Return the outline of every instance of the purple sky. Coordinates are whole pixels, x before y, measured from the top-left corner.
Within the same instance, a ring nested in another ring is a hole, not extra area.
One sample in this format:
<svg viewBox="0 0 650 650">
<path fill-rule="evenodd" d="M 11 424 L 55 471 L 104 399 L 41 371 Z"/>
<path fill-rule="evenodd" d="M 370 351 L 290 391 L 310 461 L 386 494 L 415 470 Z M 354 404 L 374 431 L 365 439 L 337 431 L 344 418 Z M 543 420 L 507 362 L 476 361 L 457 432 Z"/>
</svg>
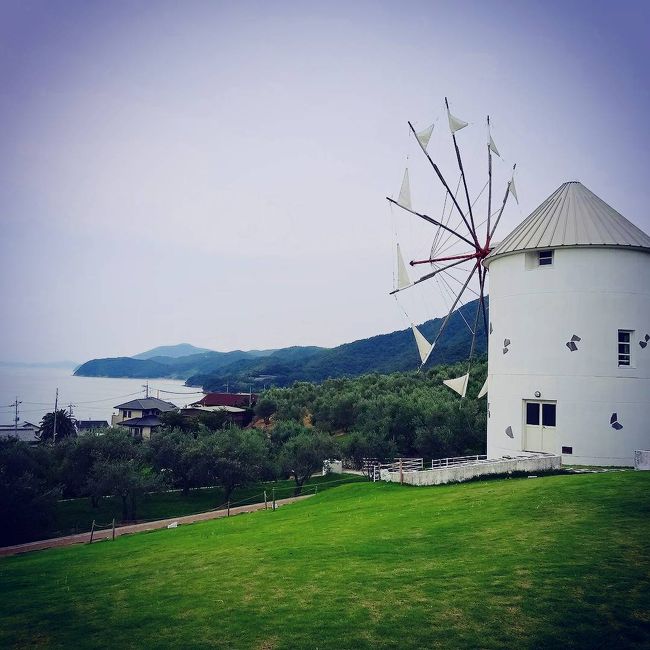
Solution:
<svg viewBox="0 0 650 650">
<path fill-rule="evenodd" d="M 0 142 L 0 283 L 4 312 L 0 359 L 33 361 L 132 354 L 157 345 L 185 341 L 213 349 L 266 348 L 300 344 L 333 345 L 407 326 L 391 298 L 395 228 L 421 247 L 408 256 L 429 252 L 427 236 L 391 214 L 384 197 L 398 193 L 407 153 L 413 173 L 413 193 L 433 216 L 439 212 L 433 177 L 408 138 L 407 119 L 423 127 L 442 114 L 443 96 L 470 126 L 459 134 L 474 197 L 484 184 L 484 115 L 491 113 L 496 141 L 506 161 L 498 170 L 500 197 L 508 166 L 516 160 L 519 207 L 511 206 L 503 218 L 502 237 L 565 180 L 579 180 L 644 230 L 650 231 L 649 47 L 647 2 L 101 2 L 4 1 L 0 6 L 0 114 L 3 136 Z M 441 128 L 431 144 L 455 182 L 447 132 Z M 432 295 L 415 320 L 442 315 L 445 306 Z"/>
</svg>

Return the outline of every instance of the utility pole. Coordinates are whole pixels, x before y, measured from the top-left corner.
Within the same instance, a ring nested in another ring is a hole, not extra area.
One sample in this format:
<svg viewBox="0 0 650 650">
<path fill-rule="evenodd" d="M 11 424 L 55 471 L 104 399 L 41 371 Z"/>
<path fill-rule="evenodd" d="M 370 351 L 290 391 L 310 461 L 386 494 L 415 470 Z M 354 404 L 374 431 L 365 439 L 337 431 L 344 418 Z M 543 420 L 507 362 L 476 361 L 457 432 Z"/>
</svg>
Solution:
<svg viewBox="0 0 650 650">
<path fill-rule="evenodd" d="M 19 420 L 18 405 L 22 403 L 22 401 L 19 401 L 17 396 L 13 405 L 15 409 L 14 426 L 14 431 L 16 439 L 18 437 L 17 428 L 18 422 Z"/>
<path fill-rule="evenodd" d="M 54 411 L 53 432 L 53 445 L 56 441 L 56 436 L 57 420 L 58 398 L 58 388 L 56 388 L 55 401 Z"/>
<path fill-rule="evenodd" d="M 70 418 L 73 418 L 73 408 L 77 405 L 75 405 L 71 403 L 67 405 L 68 406 Z"/>
<path fill-rule="evenodd" d="M 145 397 L 148 398 L 149 396 L 149 386 L 148 379 L 146 383 L 146 384 L 141 386 L 145 389 L 146 394 Z"/>
</svg>

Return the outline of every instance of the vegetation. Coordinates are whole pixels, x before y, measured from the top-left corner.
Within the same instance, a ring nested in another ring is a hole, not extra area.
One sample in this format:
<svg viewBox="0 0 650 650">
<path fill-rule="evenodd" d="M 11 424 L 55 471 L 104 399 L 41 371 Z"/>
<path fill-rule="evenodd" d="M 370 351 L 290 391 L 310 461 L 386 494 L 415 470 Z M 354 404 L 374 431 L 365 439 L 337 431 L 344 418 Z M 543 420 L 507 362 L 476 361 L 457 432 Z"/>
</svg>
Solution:
<svg viewBox="0 0 650 650">
<path fill-rule="evenodd" d="M 125 537 L 109 542 L 40 552 L 0 560 L 0 646 L 5 647 L 140 647 L 155 641 L 156 647 L 233 648 L 431 648 L 646 648 L 649 640 L 650 539 L 650 474 L 638 472 L 614 472 L 529 479 L 498 480 L 432 488 L 414 488 L 368 483 L 348 485 L 277 510 Z"/>
<path fill-rule="evenodd" d="M 148 353 L 131 358 L 94 359 L 80 366 L 74 374 L 86 376 L 131 377 L 169 377 L 186 379 L 188 385 L 201 386 L 206 390 L 219 390 L 226 382 L 235 390 L 248 391 L 251 384 L 258 385 L 288 386 L 297 381 L 319 382 L 335 377 L 354 377 L 369 373 L 386 373 L 407 371 L 417 367 L 419 359 L 411 330 L 407 329 L 360 340 L 330 349 L 295 346 L 278 350 L 217 352 L 205 352 L 183 356 L 152 356 Z M 476 308 L 476 300 L 454 312 L 442 337 L 431 356 L 431 364 L 452 363 L 468 358 L 472 337 L 465 323 L 473 318 Z M 433 340 L 444 319 L 434 319 L 421 324 L 420 329 L 429 340 Z M 481 319 L 475 348 L 479 355 L 486 352 L 486 339 Z"/>
<path fill-rule="evenodd" d="M 428 371 L 328 380 L 319 385 L 300 381 L 289 388 L 273 388 L 262 395 L 255 410 L 262 420 L 256 428 L 240 429 L 229 424 L 225 413 L 208 413 L 197 419 L 187 419 L 174 412 L 163 414 L 163 427 L 148 441 L 136 441 L 120 427 L 75 438 L 68 436 L 60 437 L 57 423 L 57 445 L 46 444 L 35 448 L 16 442 L 1 442 L 0 471 L 13 478 L 0 483 L 6 515 L 17 522 L 12 530 L 0 528 L 0 544 L 27 541 L 66 529 L 57 519 L 56 495 L 68 498 L 86 497 L 97 516 L 88 515 L 81 523 L 84 527 L 99 516 L 102 500 L 110 496 L 119 504 L 118 521 L 139 520 L 149 492 L 179 488 L 186 499 L 193 489 L 218 486 L 224 502 L 238 489 L 264 481 L 292 478 L 297 495 L 313 473 L 320 470 L 323 459 L 345 456 L 361 467 L 363 458 L 391 459 L 397 456 L 438 457 L 484 453 L 485 401 L 474 399 L 485 377 L 486 363 L 474 362 L 468 397 L 461 401 L 441 380 L 467 372 L 466 364 L 434 368 Z M 23 501 L 30 518 L 23 517 L 21 507 Z M 173 516 L 180 513 L 171 509 L 162 516 Z M 4 469 L 4 463 L 18 469 Z"/>
<path fill-rule="evenodd" d="M 39 439 L 43 442 L 52 442 L 59 443 L 68 438 L 75 437 L 77 434 L 74 420 L 65 409 L 61 409 L 54 412 L 45 414 L 40 424 L 40 428 Z"/>
</svg>

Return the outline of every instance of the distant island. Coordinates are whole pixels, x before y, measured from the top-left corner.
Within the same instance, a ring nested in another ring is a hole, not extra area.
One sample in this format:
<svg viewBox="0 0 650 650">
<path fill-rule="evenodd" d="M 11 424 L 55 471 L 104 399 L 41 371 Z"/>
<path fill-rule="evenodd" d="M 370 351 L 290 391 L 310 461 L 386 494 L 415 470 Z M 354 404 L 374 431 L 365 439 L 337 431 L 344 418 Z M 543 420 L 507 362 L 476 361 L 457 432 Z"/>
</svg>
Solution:
<svg viewBox="0 0 650 650">
<path fill-rule="evenodd" d="M 261 389 L 264 385 L 287 386 L 296 381 L 319 382 L 329 378 L 360 375 L 373 372 L 384 373 L 416 369 L 420 363 L 412 332 L 409 328 L 387 334 L 379 335 L 330 348 L 311 346 L 296 346 L 272 350 L 257 350 L 220 352 L 198 348 L 187 343 L 160 347 L 129 357 L 94 359 L 83 364 L 74 372 L 76 376 L 130 378 L 171 378 L 185 380 L 186 385 L 201 387 L 205 390 L 221 390 L 227 384 L 231 390 Z M 476 310 L 476 300 L 456 310 L 452 315 L 444 335 L 431 356 L 431 365 L 461 361 L 468 357 L 471 344 L 471 334 L 467 325 Z M 433 341 L 444 319 L 439 318 L 430 320 L 418 326 L 424 336 Z M 486 339 L 483 327 L 480 323 L 476 341 L 476 354 L 486 354 Z"/>
</svg>

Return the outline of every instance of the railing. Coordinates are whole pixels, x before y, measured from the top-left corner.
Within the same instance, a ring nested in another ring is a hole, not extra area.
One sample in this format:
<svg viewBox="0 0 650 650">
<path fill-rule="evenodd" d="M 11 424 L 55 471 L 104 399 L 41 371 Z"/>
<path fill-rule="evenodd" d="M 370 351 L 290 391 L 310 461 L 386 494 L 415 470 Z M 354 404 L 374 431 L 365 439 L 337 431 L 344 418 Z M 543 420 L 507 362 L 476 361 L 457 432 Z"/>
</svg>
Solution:
<svg viewBox="0 0 650 650">
<path fill-rule="evenodd" d="M 431 469 L 437 469 L 462 465 L 471 464 L 476 464 L 487 460 L 487 455 L 473 455 L 471 456 L 453 457 L 437 459 L 433 459 L 431 462 Z"/>
<path fill-rule="evenodd" d="M 379 465 L 380 470 L 384 469 L 390 472 L 407 471 L 420 471 L 424 469 L 424 458 L 397 458 L 391 463 L 385 463 Z"/>
</svg>

